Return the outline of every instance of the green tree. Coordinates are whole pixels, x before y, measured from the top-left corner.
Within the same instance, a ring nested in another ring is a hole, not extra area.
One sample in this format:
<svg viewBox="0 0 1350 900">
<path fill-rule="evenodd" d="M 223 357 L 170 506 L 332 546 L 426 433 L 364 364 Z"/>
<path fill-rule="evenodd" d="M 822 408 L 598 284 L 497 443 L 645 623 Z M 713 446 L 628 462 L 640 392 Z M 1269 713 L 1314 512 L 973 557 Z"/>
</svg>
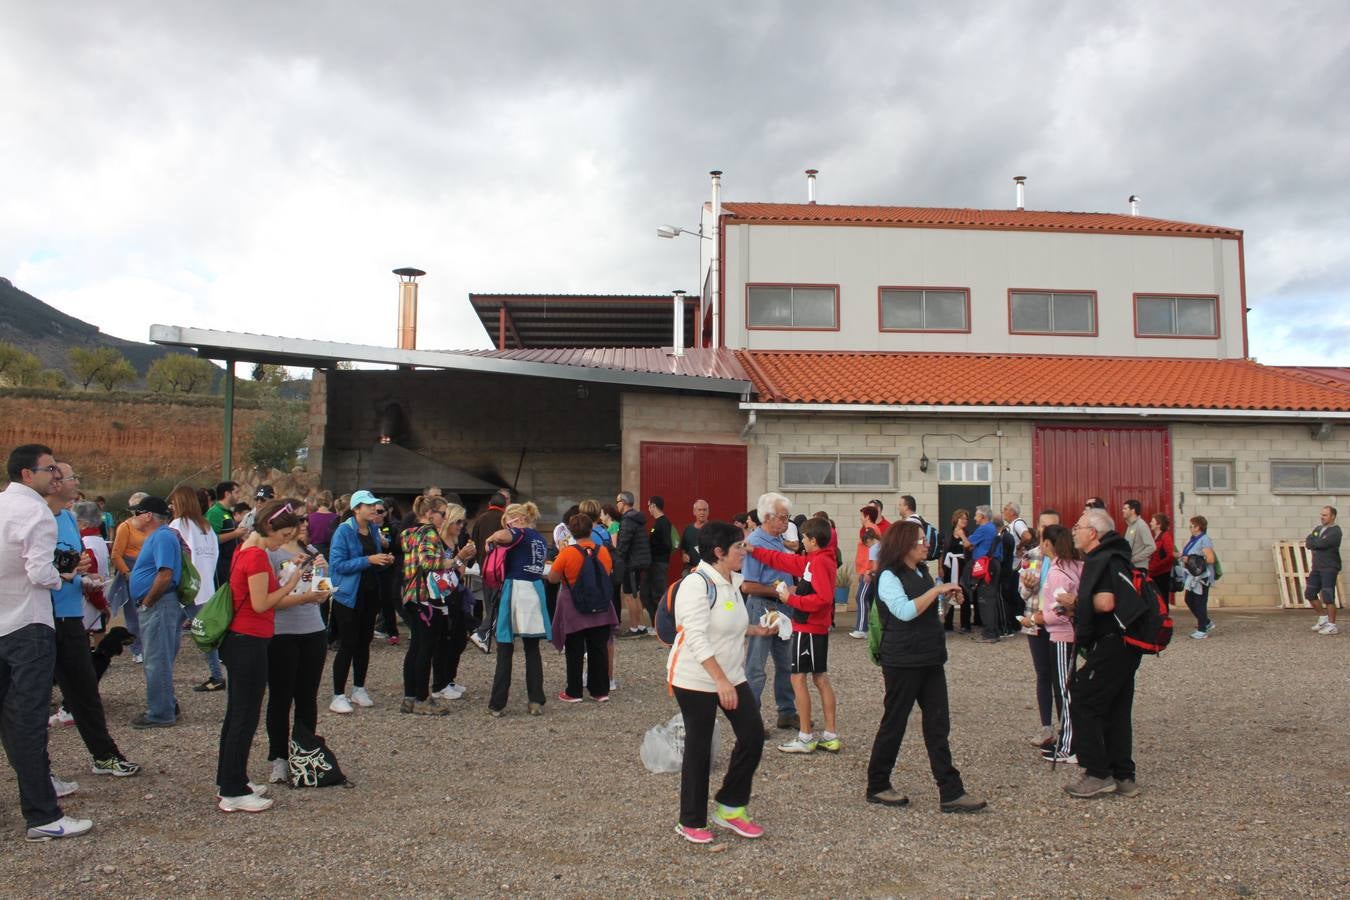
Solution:
<svg viewBox="0 0 1350 900">
<path fill-rule="evenodd" d="M 290 471 L 294 464 L 297 451 L 307 438 L 307 420 L 303 404 L 271 398 L 262 401 L 266 415 L 259 420 L 253 431 L 247 455 L 252 465 Z"/>
<path fill-rule="evenodd" d="M 57 390 L 68 387 L 68 380 L 65 374 L 55 369 L 47 369 L 39 372 L 32 384 L 34 386 Z"/>
<path fill-rule="evenodd" d="M 117 366 L 119 362 L 126 363 L 127 361 L 124 356 L 111 347 L 102 347 L 90 348 L 76 347 L 69 350 L 68 357 L 72 371 L 86 391 L 93 382 L 104 383 L 100 377 L 102 373 Z M 132 381 L 135 376 L 133 371 Z"/>
<path fill-rule="evenodd" d="M 155 361 L 150 367 L 146 375 L 147 386 L 150 390 L 159 393 L 182 393 L 189 394 L 205 391 L 210 385 L 216 368 L 209 360 L 178 353 L 171 353 Z"/>
<path fill-rule="evenodd" d="M 281 385 L 290 380 L 290 375 L 283 366 L 259 363 L 254 366 L 251 372 L 251 378 L 239 378 L 236 382 L 236 397 L 243 399 L 266 400 L 279 397 Z"/>
<path fill-rule="evenodd" d="M 120 387 L 134 382 L 137 376 L 136 370 L 128 360 L 118 354 L 119 360 L 99 370 L 95 380 L 109 393 Z"/>
<path fill-rule="evenodd" d="M 41 374 L 42 364 L 37 357 L 8 342 L 0 342 L 0 384 L 15 386 L 28 386 L 33 384 Z"/>
</svg>

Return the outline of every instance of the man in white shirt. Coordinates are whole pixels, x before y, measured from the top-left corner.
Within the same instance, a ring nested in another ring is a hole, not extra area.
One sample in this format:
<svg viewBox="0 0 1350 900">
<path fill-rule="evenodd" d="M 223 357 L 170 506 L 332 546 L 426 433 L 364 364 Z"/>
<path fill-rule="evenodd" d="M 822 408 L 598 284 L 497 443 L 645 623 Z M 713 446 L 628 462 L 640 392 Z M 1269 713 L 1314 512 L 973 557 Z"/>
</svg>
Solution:
<svg viewBox="0 0 1350 900">
<path fill-rule="evenodd" d="M 0 495 L 0 734 L 16 776 L 29 841 L 40 841 L 83 834 L 92 827 L 92 821 L 69 818 L 62 813 L 49 772 L 47 750 L 47 710 L 51 695 L 55 658 L 55 639 L 51 593 L 76 572 L 59 573 L 54 562 L 58 528 L 44 497 L 60 479 L 60 472 L 49 447 L 33 444 L 16 447 L 7 460 L 8 485 Z"/>
</svg>

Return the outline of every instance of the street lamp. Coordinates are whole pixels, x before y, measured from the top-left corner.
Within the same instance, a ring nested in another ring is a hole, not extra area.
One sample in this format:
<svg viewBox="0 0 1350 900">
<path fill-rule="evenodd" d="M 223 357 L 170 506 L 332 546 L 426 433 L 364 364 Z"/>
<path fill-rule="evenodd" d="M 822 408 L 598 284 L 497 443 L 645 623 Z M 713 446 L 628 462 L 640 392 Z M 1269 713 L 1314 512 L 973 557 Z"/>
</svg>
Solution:
<svg viewBox="0 0 1350 900">
<path fill-rule="evenodd" d="M 711 236 L 703 234 L 701 227 L 697 230 L 686 229 L 678 226 L 668 225 L 662 225 L 657 227 L 657 236 L 664 239 L 673 239 L 682 234 L 686 234 L 699 237 L 707 240 L 711 240 Z"/>
</svg>

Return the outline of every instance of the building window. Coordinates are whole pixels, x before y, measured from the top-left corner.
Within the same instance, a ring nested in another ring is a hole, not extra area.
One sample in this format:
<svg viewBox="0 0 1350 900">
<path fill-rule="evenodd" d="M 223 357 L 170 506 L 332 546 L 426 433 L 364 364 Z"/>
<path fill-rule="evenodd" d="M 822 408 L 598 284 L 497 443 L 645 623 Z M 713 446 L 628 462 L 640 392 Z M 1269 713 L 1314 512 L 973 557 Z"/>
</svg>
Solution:
<svg viewBox="0 0 1350 900">
<path fill-rule="evenodd" d="M 1015 334 L 1048 334 L 1093 336 L 1097 334 L 1095 292 L 1057 292 L 1009 291 L 1010 315 L 1010 331 Z"/>
<path fill-rule="evenodd" d="M 882 331 L 925 331 L 969 333 L 969 290 L 959 288 L 881 288 L 880 293 L 880 327 Z"/>
<path fill-rule="evenodd" d="M 1197 493 L 1230 493 L 1235 491 L 1234 478 L 1234 465 L 1233 461 L 1197 460 L 1194 464 L 1194 488 Z"/>
<path fill-rule="evenodd" d="M 747 325 L 751 328 L 820 330 L 838 330 L 838 287 L 834 285 L 747 285 Z"/>
<path fill-rule="evenodd" d="M 1217 296 L 1187 296 L 1135 295 L 1135 311 L 1136 337 L 1183 337 L 1214 338 L 1218 337 Z"/>
<path fill-rule="evenodd" d="M 887 457 L 812 456 L 789 457 L 781 457 L 781 485 L 786 488 L 889 488 L 893 487 L 894 458 Z"/>
<path fill-rule="evenodd" d="M 972 484 L 987 484 L 991 482 L 992 461 L 984 460 L 940 460 L 938 464 L 938 479 L 940 483 L 957 484 L 965 483 Z"/>
<path fill-rule="evenodd" d="M 1304 461 L 1271 461 L 1271 488 L 1274 493 L 1316 493 L 1335 494 L 1350 493 L 1350 462 Z"/>
</svg>

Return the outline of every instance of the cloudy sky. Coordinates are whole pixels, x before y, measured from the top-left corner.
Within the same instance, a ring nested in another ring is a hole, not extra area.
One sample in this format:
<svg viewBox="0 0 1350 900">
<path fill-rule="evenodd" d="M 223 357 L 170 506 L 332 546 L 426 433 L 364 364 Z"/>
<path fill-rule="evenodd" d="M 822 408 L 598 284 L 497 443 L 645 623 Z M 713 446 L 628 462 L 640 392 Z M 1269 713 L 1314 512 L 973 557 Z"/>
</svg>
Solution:
<svg viewBox="0 0 1350 900">
<path fill-rule="evenodd" d="M 1244 228 L 1253 354 L 1264 362 L 1350 364 L 1350 5 L 1342 1 L 1081 3 L 515 2 L 34 2 L 0 0 L 0 271 L 25 290 L 116 335 L 145 341 L 150 322 L 388 344 L 396 339 L 395 266 L 423 267 L 421 347 L 487 346 L 467 302 L 468 291 L 653 292 L 697 287 L 693 241 L 656 239 L 656 224 L 695 225 L 711 168 L 725 169 L 726 200 L 803 200 L 803 168 L 821 168 L 820 201 L 1008 208 L 1013 174 L 1029 175 L 1029 207 L 1123 212 L 1126 195 L 1140 193 L 1146 215 Z"/>
</svg>

